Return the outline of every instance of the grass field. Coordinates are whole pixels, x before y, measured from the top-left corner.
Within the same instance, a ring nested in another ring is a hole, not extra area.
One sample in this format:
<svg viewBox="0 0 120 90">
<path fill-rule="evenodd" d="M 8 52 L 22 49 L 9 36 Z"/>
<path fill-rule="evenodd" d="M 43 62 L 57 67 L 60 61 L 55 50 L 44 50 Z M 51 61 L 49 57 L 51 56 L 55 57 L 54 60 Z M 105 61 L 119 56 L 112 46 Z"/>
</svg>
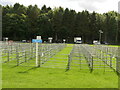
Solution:
<svg viewBox="0 0 120 90">
<path fill-rule="evenodd" d="M 2 66 L 3 70 L 2 71 L 2 80 L 3 78 L 2 87 L 5 88 L 117 88 L 118 86 L 118 77 L 116 73 L 114 72 L 104 72 L 104 70 L 95 70 L 91 73 L 90 74 L 89 70 L 86 63 L 86 68 L 88 68 L 88 69 L 81 69 L 81 70 L 77 68 L 72 69 L 68 71 L 65 70 L 67 69 L 51 68 L 46 68 L 42 67 L 38 68 L 31 67 L 17 66 L 4 64 Z M 65 48 L 57 54 L 55 55 L 61 57 L 68 57 L 67 55 L 65 56 L 60 56 L 62 52 L 62 54 L 69 54 L 72 49 L 71 45 L 67 45 L 69 46 Z M 68 63 L 64 62 L 65 65 L 68 65 L 66 64 Z M 52 63 L 54 63 L 53 61 Z M 48 64 L 47 62 L 46 64 Z"/>
</svg>

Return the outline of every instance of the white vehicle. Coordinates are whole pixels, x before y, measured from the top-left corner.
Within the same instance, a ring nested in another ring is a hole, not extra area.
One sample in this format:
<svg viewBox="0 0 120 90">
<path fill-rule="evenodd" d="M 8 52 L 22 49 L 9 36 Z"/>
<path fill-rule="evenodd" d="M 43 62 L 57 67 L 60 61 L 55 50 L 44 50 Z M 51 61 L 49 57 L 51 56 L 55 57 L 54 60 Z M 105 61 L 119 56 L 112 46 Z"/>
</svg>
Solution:
<svg viewBox="0 0 120 90">
<path fill-rule="evenodd" d="M 81 44 L 82 42 L 81 37 L 75 37 L 74 39 L 74 43 Z"/>
<path fill-rule="evenodd" d="M 93 40 L 93 44 L 98 45 L 101 43 L 97 40 Z"/>
</svg>

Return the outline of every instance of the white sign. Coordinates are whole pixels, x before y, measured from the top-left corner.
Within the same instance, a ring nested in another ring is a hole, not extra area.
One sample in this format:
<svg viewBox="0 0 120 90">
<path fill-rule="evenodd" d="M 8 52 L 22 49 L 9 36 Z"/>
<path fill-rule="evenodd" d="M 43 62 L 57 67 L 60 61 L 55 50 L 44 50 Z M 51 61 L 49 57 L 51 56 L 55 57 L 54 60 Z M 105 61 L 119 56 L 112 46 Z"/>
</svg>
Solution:
<svg viewBox="0 0 120 90">
<path fill-rule="evenodd" d="M 98 31 L 101 33 L 103 33 L 103 31 L 101 30 Z"/>
<path fill-rule="evenodd" d="M 54 38 L 50 37 L 47 39 L 51 40 Z"/>
<path fill-rule="evenodd" d="M 32 39 L 32 43 L 42 43 L 42 40 L 36 39 Z"/>
<path fill-rule="evenodd" d="M 41 36 L 37 36 L 37 39 L 40 40 L 41 40 Z"/>
<path fill-rule="evenodd" d="M 67 40 L 63 39 L 64 42 Z"/>
</svg>

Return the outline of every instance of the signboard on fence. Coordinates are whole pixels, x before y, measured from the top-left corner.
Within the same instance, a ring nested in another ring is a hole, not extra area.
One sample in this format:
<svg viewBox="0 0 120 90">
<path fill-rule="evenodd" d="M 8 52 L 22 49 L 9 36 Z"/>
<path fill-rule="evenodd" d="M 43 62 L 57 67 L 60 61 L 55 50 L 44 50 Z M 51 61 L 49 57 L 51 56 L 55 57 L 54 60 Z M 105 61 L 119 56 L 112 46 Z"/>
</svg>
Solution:
<svg viewBox="0 0 120 90">
<path fill-rule="evenodd" d="M 42 40 L 36 39 L 32 39 L 32 43 L 42 43 Z"/>
</svg>

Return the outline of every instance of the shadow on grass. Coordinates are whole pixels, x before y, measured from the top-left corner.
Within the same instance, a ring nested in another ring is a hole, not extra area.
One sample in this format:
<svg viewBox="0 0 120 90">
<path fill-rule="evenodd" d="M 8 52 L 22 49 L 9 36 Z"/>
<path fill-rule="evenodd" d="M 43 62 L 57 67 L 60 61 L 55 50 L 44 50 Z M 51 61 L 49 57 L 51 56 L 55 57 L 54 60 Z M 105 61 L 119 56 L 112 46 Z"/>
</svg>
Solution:
<svg viewBox="0 0 120 90">
<path fill-rule="evenodd" d="M 24 71 L 20 72 L 17 73 L 27 73 L 32 70 L 34 70 L 40 67 L 33 67 L 31 68 L 30 68 Z"/>
<path fill-rule="evenodd" d="M 14 66 L 12 66 L 12 68 L 19 67 L 16 65 Z"/>
<path fill-rule="evenodd" d="M 31 67 L 26 70 L 24 69 L 23 71 L 17 72 L 20 73 L 27 73 L 32 70 L 34 70 L 40 67 Z M 19 66 L 17 65 L 13 66 L 10 68 L 15 68 Z"/>
</svg>

